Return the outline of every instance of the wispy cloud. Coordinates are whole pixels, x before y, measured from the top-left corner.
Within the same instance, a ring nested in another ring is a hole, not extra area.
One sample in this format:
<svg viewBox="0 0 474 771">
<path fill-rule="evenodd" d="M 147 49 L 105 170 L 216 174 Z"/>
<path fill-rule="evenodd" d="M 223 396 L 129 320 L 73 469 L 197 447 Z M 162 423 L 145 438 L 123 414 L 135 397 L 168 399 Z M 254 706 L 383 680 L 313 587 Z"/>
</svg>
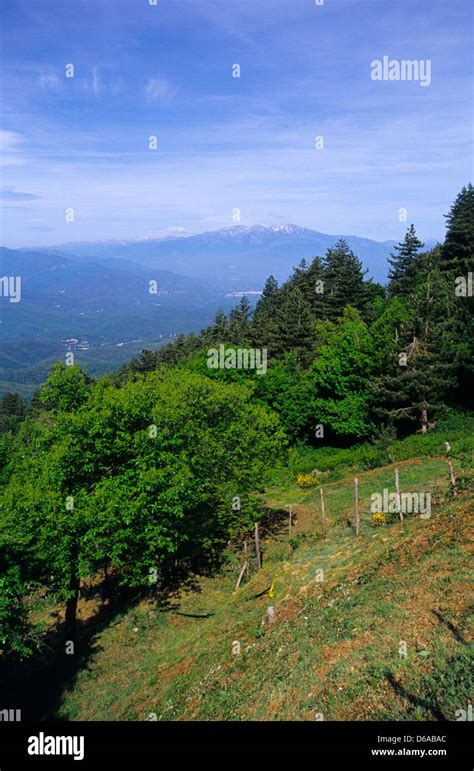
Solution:
<svg viewBox="0 0 474 771">
<path fill-rule="evenodd" d="M 73 0 L 64 14 L 64 0 L 30 3 L 25 0 L 8 0 L 4 44 L 3 103 L 3 181 L 8 211 L 3 218 L 10 244 L 36 243 L 39 228 L 52 227 L 49 243 L 74 239 L 134 238 L 176 227 L 190 233 L 232 224 L 232 210 L 239 207 L 244 223 L 281 224 L 290 221 L 326 232 L 361 234 L 382 240 L 404 236 L 397 212 L 404 206 L 422 238 L 440 237 L 444 228 L 443 214 L 467 179 L 471 100 L 468 88 L 470 47 L 469 24 L 471 0 L 456 0 L 456 13 L 442 0 L 414 4 L 412 0 L 383 3 L 377 0 L 328 0 L 320 7 L 311 0 L 241 0 L 234 4 L 216 0 L 183 0 L 151 7 L 146 1 L 114 0 Z M 413 83 L 374 83 L 370 78 L 370 61 L 386 53 L 396 58 L 433 60 L 433 83 L 428 89 L 413 88 Z M 67 224 L 63 212 L 68 205 L 75 208 L 75 224 Z M 73 61 L 76 76 L 66 80 L 63 67 Z M 149 135 L 159 136 L 158 151 L 149 150 Z M 241 78 L 232 78 L 232 64 L 241 63 Z M 315 150 L 315 136 L 324 136 L 324 151 Z M 40 203 L 18 196 L 41 195 Z"/>
<path fill-rule="evenodd" d="M 7 130 L 0 130 L 0 166 L 14 166 L 23 165 L 25 161 L 20 152 L 23 139 L 22 135 L 18 132 Z"/>
<path fill-rule="evenodd" d="M 0 189 L 0 199 L 4 201 L 25 201 L 36 200 L 40 198 L 40 196 L 31 193 L 23 192 L 17 190 L 14 188 L 9 187 Z"/>
</svg>

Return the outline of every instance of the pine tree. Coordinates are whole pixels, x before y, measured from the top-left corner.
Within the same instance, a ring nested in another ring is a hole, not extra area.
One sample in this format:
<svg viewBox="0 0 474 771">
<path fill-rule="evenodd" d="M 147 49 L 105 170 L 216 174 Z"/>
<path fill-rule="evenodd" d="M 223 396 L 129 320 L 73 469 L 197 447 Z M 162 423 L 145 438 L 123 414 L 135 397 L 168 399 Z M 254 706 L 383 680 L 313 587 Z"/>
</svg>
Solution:
<svg viewBox="0 0 474 771">
<path fill-rule="evenodd" d="M 361 314 L 365 322 L 369 324 L 373 323 L 383 311 L 385 306 L 387 292 L 384 286 L 370 279 L 364 283 L 364 293 L 365 305 Z"/>
<path fill-rule="evenodd" d="M 286 286 L 282 294 L 283 301 L 279 309 L 277 320 L 280 343 L 280 353 L 295 352 L 299 363 L 304 366 L 308 365 L 311 360 L 314 347 L 314 323 L 310 305 L 305 299 L 299 288 Z"/>
<path fill-rule="evenodd" d="M 252 327 L 252 340 L 257 347 L 266 348 L 269 354 L 273 354 L 277 351 L 279 343 L 278 336 L 278 327 L 276 321 L 277 309 L 280 299 L 280 294 L 277 280 L 271 275 L 266 281 L 262 293 L 262 295 L 256 306 L 253 316 Z"/>
<path fill-rule="evenodd" d="M 154 371 L 157 367 L 158 363 L 158 352 L 147 349 L 142 349 L 138 358 L 134 357 L 130 363 L 130 371 L 142 373 Z"/>
<path fill-rule="evenodd" d="M 474 187 L 469 183 L 458 195 L 447 216 L 447 231 L 445 241 L 441 248 L 440 270 L 446 275 L 455 298 L 455 313 L 453 337 L 457 349 L 459 392 L 462 401 L 468 406 L 472 406 L 474 387 L 474 297 L 470 288 L 474 279 Z"/>
<path fill-rule="evenodd" d="M 443 405 L 445 397 L 451 383 L 452 364 L 443 358 L 443 354 L 432 344 L 430 348 L 427 343 L 413 336 L 407 345 L 403 345 L 403 338 L 399 339 L 401 351 L 393 351 L 388 359 L 385 372 L 373 380 L 371 389 L 376 405 L 374 412 L 378 415 L 387 418 L 390 424 L 419 420 L 422 432 L 426 431 L 426 426 L 433 414 Z M 399 358 L 404 354 L 406 359 Z"/>
<path fill-rule="evenodd" d="M 202 332 L 201 337 L 204 345 L 211 345 L 225 343 L 229 337 L 229 323 L 225 312 L 221 309 L 219 309 L 216 314 L 213 323 L 207 329 Z"/>
<path fill-rule="evenodd" d="M 266 281 L 264 287 L 262 291 L 262 300 L 268 300 L 275 297 L 278 291 L 278 281 L 271 274 Z"/>
<path fill-rule="evenodd" d="M 404 240 L 394 247 L 394 251 L 398 254 L 392 254 L 388 261 L 392 267 L 389 273 L 389 296 L 409 297 L 413 290 L 414 286 L 414 282 L 415 268 L 418 252 L 424 245 L 417 237 L 414 225 L 411 224 L 405 235 Z"/>
<path fill-rule="evenodd" d="M 304 283 L 304 278 L 309 266 L 305 258 L 302 258 L 296 268 L 293 268 L 293 271 L 287 283 L 289 283 L 297 288 L 301 288 L 301 284 Z"/>
<path fill-rule="evenodd" d="M 361 262 L 352 251 L 344 239 L 340 239 L 333 248 L 328 249 L 324 263 L 324 303 L 325 315 L 331 322 L 342 316 L 346 306 L 350 305 L 364 314 L 367 299 L 365 291 L 364 276 L 367 271 L 363 271 Z"/>
<path fill-rule="evenodd" d="M 454 300 L 447 281 L 438 268 L 439 250 L 418 256 L 414 279 L 414 284 L 410 298 L 395 297 L 391 299 L 385 312 L 372 328 L 377 352 L 377 367 L 379 374 L 370 382 L 375 404 L 374 413 L 385 418 L 406 428 L 415 420 L 421 421 L 421 430 L 425 432 L 427 423 L 444 402 L 455 383 L 456 375 L 456 350 L 453 338 L 453 312 Z"/>
<path fill-rule="evenodd" d="M 241 298 L 239 305 L 232 309 L 229 315 L 229 330 L 228 337 L 230 342 L 237 345 L 245 345 L 250 343 L 251 315 L 252 311 L 250 303 L 246 295 Z"/>
<path fill-rule="evenodd" d="M 303 260 L 298 268 L 299 272 L 295 284 L 301 291 L 305 299 L 309 304 L 315 318 L 320 319 L 324 318 L 324 268 L 322 259 L 316 255 L 309 266 Z M 305 268 L 304 272 L 301 269 L 304 262 Z"/>
<path fill-rule="evenodd" d="M 461 190 L 446 217 L 447 221 L 447 233 L 441 252 L 442 259 L 441 264 L 441 269 L 452 271 L 455 276 L 465 275 L 470 271 L 474 271 L 474 187 L 470 184 Z"/>
</svg>

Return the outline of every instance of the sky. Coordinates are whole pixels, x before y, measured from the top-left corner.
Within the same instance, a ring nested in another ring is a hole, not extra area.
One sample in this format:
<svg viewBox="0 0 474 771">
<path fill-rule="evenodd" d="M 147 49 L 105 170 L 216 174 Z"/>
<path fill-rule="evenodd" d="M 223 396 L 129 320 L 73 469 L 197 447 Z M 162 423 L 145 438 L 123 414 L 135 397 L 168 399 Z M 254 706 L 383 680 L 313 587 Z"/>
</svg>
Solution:
<svg viewBox="0 0 474 771">
<path fill-rule="evenodd" d="M 193 234 L 237 224 L 283 225 L 289 222 L 331 234 L 350 234 L 381 240 L 402 238 L 408 223 L 413 222 L 423 240 L 443 238 L 446 214 L 458 191 L 472 179 L 472 21 L 471 0 L 324 0 L 321 6 L 317 0 L 156 0 L 83 0 L 2 0 L 1 64 L 1 244 L 9 247 L 38 246 L 85 240 L 134 239 Z M 389 59 L 431 62 L 431 82 L 371 79 L 372 61 Z M 66 77 L 66 67 L 72 64 L 74 77 Z M 155 135 L 157 150 L 148 148 Z"/>
</svg>

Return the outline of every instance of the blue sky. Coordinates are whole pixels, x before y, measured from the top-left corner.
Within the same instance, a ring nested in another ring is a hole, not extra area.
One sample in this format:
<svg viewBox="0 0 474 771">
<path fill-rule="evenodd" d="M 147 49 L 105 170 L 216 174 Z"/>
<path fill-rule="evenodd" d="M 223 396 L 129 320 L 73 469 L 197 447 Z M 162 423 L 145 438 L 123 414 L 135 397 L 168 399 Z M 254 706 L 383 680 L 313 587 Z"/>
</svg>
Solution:
<svg viewBox="0 0 474 771">
<path fill-rule="evenodd" d="M 147 0 L 2 0 L 1 201 L 1 242 L 8 246 L 44 245 L 77 240 L 128 239 L 195 233 L 232 225 L 234 208 L 241 211 L 241 224 L 298 224 L 325 232 L 353 234 L 382 240 L 402 237 L 407 224 L 398 220 L 401 207 L 424 240 L 444 236 L 444 215 L 461 187 L 471 180 L 472 99 L 470 94 L 472 17 L 470 0 L 325 0 L 321 7 L 312 0 L 160 0 L 152 7 Z M 432 83 L 372 81 L 370 77 L 370 61 L 384 57 L 432 61 Z M 148 150 L 149 135 L 158 137 L 158 151 Z M 324 136 L 324 150 L 315 150 L 315 136 Z M 65 208 L 74 208 L 74 223 L 66 222 Z M 74 64 L 74 78 L 65 78 L 66 64 Z M 232 65 L 239 63 L 242 77 L 232 78 Z"/>
</svg>

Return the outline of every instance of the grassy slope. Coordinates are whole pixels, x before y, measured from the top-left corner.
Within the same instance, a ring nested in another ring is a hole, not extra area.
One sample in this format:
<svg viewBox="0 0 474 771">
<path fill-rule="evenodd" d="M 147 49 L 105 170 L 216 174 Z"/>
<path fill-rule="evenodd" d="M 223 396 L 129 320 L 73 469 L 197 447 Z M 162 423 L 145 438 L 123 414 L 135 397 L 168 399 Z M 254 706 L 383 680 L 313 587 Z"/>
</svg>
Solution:
<svg viewBox="0 0 474 771">
<path fill-rule="evenodd" d="M 455 710 L 466 708 L 473 695 L 468 676 L 468 515 L 474 508 L 471 492 L 447 499 L 446 462 L 440 457 L 399 462 L 402 491 L 430 490 L 434 493 L 433 516 L 425 521 L 414 515 L 399 523 L 373 528 L 369 520 L 370 494 L 386 486 L 393 490 L 393 465 L 359 474 L 363 524 L 358 538 L 347 522 L 352 513 L 353 477 L 324 482 L 328 520 L 325 532 L 321 525 L 318 489 L 302 490 L 292 483 L 272 488 L 262 499 L 269 512 L 263 538 L 264 566 L 233 592 L 243 554 L 231 551 L 227 565 L 214 577 L 201 577 L 193 588 L 183 589 L 160 604 L 144 601 L 115 620 L 95 637 L 93 658 L 63 697 L 59 715 L 71 719 L 145 719 L 154 712 L 159 720 L 314 720 L 319 712 L 328 720 L 415 719 L 455 719 Z M 281 511 L 291 503 L 297 519 L 290 547 L 286 515 Z M 272 625 L 261 625 L 270 604 L 275 607 L 276 619 Z M 407 658 L 398 655 L 401 640 L 407 643 Z M 214 614 L 204 618 L 186 617 L 177 613 Z M 241 655 L 232 654 L 232 642 L 240 641 Z M 266 592 L 273 583 L 273 598 Z"/>
</svg>

